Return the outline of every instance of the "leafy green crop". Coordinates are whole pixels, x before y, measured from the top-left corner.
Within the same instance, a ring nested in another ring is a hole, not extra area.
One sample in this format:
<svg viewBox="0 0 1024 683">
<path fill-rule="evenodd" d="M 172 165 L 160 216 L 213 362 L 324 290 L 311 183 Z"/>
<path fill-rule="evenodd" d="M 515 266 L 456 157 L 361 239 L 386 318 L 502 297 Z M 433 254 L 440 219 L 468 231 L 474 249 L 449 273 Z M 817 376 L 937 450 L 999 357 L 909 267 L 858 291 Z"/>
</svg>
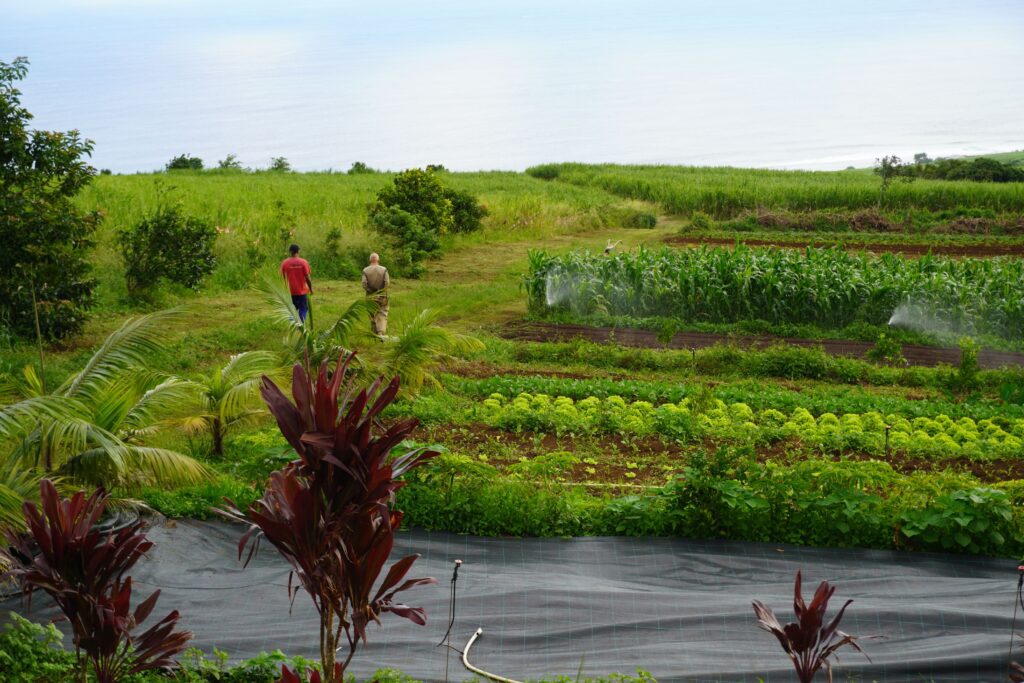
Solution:
<svg viewBox="0 0 1024 683">
<path fill-rule="evenodd" d="M 961 457 L 981 460 L 1024 456 L 1024 419 L 993 418 L 976 421 L 967 416 L 955 420 L 945 415 L 909 419 L 895 414 L 883 415 L 877 412 L 835 414 L 827 412 L 816 417 L 804 408 L 797 408 L 788 414 L 771 408 L 755 411 L 745 403 L 728 404 L 718 399 L 711 399 L 708 406 L 695 406 L 692 396 L 675 403 L 656 405 L 646 401 L 628 402 L 616 395 L 603 399 L 590 397 L 575 402 L 572 398 L 522 393 L 511 400 L 501 394 L 493 394 L 474 409 L 470 416 L 492 426 L 507 430 L 526 430 L 564 434 L 617 433 L 639 436 L 659 435 L 662 439 L 686 442 L 705 436 L 748 443 L 770 443 L 786 440 L 804 448 L 826 452 L 851 452 L 884 455 L 888 449 L 923 457 Z"/>
</svg>

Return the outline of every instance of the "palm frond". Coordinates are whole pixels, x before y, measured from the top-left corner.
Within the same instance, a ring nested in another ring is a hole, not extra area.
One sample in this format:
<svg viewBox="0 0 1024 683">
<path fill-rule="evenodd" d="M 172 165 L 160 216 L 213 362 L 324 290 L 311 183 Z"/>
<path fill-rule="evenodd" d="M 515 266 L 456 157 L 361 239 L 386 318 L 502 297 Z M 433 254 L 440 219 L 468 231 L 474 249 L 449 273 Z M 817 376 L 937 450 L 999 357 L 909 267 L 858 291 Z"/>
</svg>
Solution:
<svg viewBox="0 0 1024 683">
<path fill-rule="evenodd" d="M 369 336 L 367 323 L 371 317 L 377 310 L 378 304 L 369 298 L 361 298 L 352 302 L 333 325 L 326 331 L 325 336 L 330 339 L 337 345 L 350 348 L 354 345 L 355 339 L 360 331 L 365 331 L 365 336 Z"/>
<path fill-rule="evenodd" d="M 133 366 L 145 367 L 151 358 L 165 348 L 166 338 L 164 327 L 167 323 L 181 313 L 180 309 L 170 309 L 144 315 L 137 318 L 130 319 L 108 337 L 80 371 L 66 380 L 56 393 L 65 396 L 75 396 L 88 384 L 112 380 L 120 373 Z"/>
<path fill-rule="evenodd" d="M 129 490 L 137 490 L 145 486 L 171 487 L 193 485 L 211 479 L 214 475 L 206 466 L 190 457 L 167 449 L 139 446 L 126 446 L 124 458 L 114 459 L 101 449 L 91 449 L 83 452 L 68 461 L 63 471 L 79 480 L 95 485 L 104 485 L 107 489 L 118 488 Z"/>
<path fill-rule="evenodd" d="M 390 344 L 386 352 L 381 374 L 401 377 L 403 393 L 416 393 L 426 384 L 438 387 L 439 383 L 433 373 L 437 363 L 457 353 L 467 353 L 481 349 L 483 345 L 480 341 L 470 336 L 454 333 L 436 324 L 440 313 L 425 308 L 406 326 L 396 340 Z"/>
<path fill-rule="evenodd" d="M 198 388 L 191 382 L 173 376 L 164 378 L 152 387 L 145 390 L 133 403 L 120 422 L 118 432 L 123 435 L 130 433 L 151 432 L 163 423 L 165 424 L 185 412 L 197 403 L 198 395 Z"/>
<path fill-rule="evenodd" d="M 231 356 L 228 361 L 219 371 L 223 384 L 228 386 L 272 371 L 281 365 L 279 357 L 271 351 L 249 351 Z"/>
<path fill-rule="evenodd" d="M 233 422 L 241 414 L 246 412 L 258 400 L 261 377 L 253 377 L 232 386 L 223 396 L 219 405 L 219 417 L 223 423 Z"/>
<path fill-rule="evenodd" d="M 77 402 L 53 396 L 38 396 L 25 399 L 0 408 L 0 437 L 11 438 L 35 429 L 43 420 L 68 418 L 80 408 Z"/>
<path fill-rule="evenodd" d="M 313 340 L 311 327 L 301 322 L 298 313 L 291 300 L 290 292 L 284 282 L 275 278 L 264 278 L 259 290 L 264 295 L 264 299 L 271 307 L 271 319 L 286 330 L 285 345 L 289 350 L 291 358 L 295 359 L 302 358 L 304 354 L 312 350 Z"/>
<path fill-rule="evenodd" d="M 9 459 L 0 466 L 0 532 L 8 530 L 23 529 L 25 524 L 21 506 L 25 500 L 38 502 L 40 475 L 35 471 L 21 467 L 15 459 Z"/>
</svg>

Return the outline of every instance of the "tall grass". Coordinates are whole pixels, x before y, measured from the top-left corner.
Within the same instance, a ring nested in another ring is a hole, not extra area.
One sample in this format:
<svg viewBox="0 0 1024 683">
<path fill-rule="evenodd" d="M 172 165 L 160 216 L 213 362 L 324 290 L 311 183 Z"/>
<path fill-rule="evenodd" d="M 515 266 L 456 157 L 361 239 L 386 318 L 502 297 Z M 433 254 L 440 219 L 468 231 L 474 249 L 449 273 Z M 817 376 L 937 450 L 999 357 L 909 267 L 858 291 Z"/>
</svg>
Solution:
<svg viewBox="0 0 1024 683">
<path fill-rule="evenodd" d="M 887 323 L 896 308 L 909 303 L 908 314 L 918 324 L 941 331 L 991 334 L 1015 341 L 1024 335 L 1024 261 L 1013 259 L 945 259 L 929 256 L 913 259 L 887 254 L 877 258 L 864 253 L 853 253 L 837 248 L 796 250 L 751 248 L 740 245 L 734 249 L 718 248 L 625 252 L 608 257 L 578 251 L 554 258 L 542 252 L 531 252 L 526 285 L 533 312 L 569 311 L 579 315 L 598 313 L 639 318 L 658 316 L 688 321 L 731 322 L 762 319 L 773 323 L 806 323 L 834 329 L 859 322 L 880 325 Z"/>
<path fill-rule="evenodd" d="M 797 210 L 870 208 L 879 205 L 879 178 L 863 171 L 823 172 L 758 170 L 722 167 L 638 166 L 563 164 L 549 164 L 528 169 L 527 173 L 536 177 L 586 187 L 597 187 L 619 196 L 656 203 L 669 213 L 687 215 L 699 210 L 720 218 L 732 217 L 742 211 L 764 207 Z M 984 183 L 965 181 L 934 181 L 894 182 L 886 192 L 883 208 L 945 210 L 963 207 L 984 208 L 999 212 L 1024 212 L 1024 183 Z"/>
<path fill-rule="evenodd" d="M 206 286 L 215 291 L 242 288 L 273 272 L 291 242 L 301 244 L 303 256 L 310 260 L 316 278 L 356 279 L 371 250 L 387 255 L 388 245 L 367 224 L 367 207 L 393 175 L 376 174 L 201 172 L 180 172 L 99 177 L 76 199 L 83 209 L 101 211 L 105 217 L 97 236 L 98 246 L 93 257 L 101 283 L 100 300 L 109 305 L 127 297 L 123 282 L 123 262 L 115 239 L 119 230 L 133 225 L 163 202 L 180 202 L 185 212 L 211 221 L 220 231 L 217 243 L 218 268 Z M 490 212 L 480 233 L 446 238 L 446 250 L 473 244 L 532 239 L 615 224 L 638 212 L 651 210 L 642 203 L 619 198 L 600 189 L 543 183 L 521 173 L 442 173 L 442 182 L 477 195 Z"/>
</svg>

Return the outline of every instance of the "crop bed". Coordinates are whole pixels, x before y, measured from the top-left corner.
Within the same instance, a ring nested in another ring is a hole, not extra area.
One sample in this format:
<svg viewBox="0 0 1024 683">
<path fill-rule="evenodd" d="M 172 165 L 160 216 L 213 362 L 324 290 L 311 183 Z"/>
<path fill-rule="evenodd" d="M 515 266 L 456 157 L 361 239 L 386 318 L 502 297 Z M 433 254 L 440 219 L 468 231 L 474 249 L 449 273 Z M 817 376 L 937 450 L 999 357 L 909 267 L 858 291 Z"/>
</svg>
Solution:
<svg viewBox="0 0 1024 683">
<path fill-rule="evenodd" d="M 746 348 L 765 348 L 781 342 L 793 346 L 808 348 L 821 347 L 830 355 L 860 358 L 865 358 L 868 351 L 874 347 L 872 343 L 849 340 L 818 340 L 761 336 L 736 336 L 711 333 L 677 332 L 667 344 L 659 340 L 656 333 L 648 330 L 558 323 L 531 322 L 510 324 L 501 330 L 501 336 L 512 340 L 538 342 L 567 341 L 578 339 L 601 343 L 616 343 L 624 346 L 657 349 L 699 349 L 727 343 L 735 344 Z M 960 349 L 907 344 L 902 346 L 902 353 L 908 364 L 929 367 L 945 364 L 955 365 L 960 362 Z M 979 366 L 988 369 L 1010 366 L 1024 366 L 1024 353 L 996 351 L 985 349 L 978 353 Z"/>
</svg>

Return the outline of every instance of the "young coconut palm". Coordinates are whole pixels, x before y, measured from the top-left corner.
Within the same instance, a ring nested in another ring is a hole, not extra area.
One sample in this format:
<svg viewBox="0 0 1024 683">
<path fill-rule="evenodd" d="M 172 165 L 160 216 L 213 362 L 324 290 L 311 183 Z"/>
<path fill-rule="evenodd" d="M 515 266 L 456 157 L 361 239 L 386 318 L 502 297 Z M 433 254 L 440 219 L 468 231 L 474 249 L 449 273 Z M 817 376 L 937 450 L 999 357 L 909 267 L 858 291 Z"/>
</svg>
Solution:
<svg viewBox="0 0 1024 683">
<path fill-rule="evenodd" d="M 416 395 L 425 385 L 440 386 L 433 372 L 439 362 L 449 359 L 455 354 L 471 352 L 483 348 L 483 344 L 473 337 L 452 332 L 437 325 L 441 312 L 424 309 L 395 337 L 380 338 L 369 333 L 368 322 L 377 305 L 369 299 L 356 299 L 329 328 L 316 334 L 310 317 L 305 324 L 300 324 L 286 287 L 272 280 L 266 280 L 263 290 L 267 300 L 273 306 L 275 319 L 287 329 L 286 345 L 293 359 L 306 364 L 307 371 L 348 351 L 359 351 L 358 361 L 366 377 L 381 375 L 400 377 L 403 395 Z"/>
<path fill-rule="evenodd" d="M 434 373 L 439 362 L 450 359 L 456 354 L 474 352 L 483 348 L 483 343 L 474 337 L 452 332 L 436 324 L 441 312 L 425 308 L 412 321 L 407 324 L 397 338 L 386 343 L 383 348 L 383 359 L 374 374 L 400 377 L 403 395 L 416 394 L 426 385 L 439 388 L 440 384 Z"/>
<path fill-rule="evenodd" d="M 215 368 L 207 375 L 190 383 L 197 393 L 201 407 L 201 413 L 184 418 L 183 425 L 189 433 L 210 433 L 213 455 L 220 457 L 224 452 L 225 439 L 230 433 L 252 422 L 266 412 L 259 397 L 260 378 L 265 374 L 274 375 L 281 364 L 276 354 L 265 351 L 251 351 L 231 356 L 226 364 Z"/>
<path fill-rule="evenodd" d="M 187 408 L 192 401 L 193 390 L 186 381 L 142 370 L 163 347 L 163 326 L 177 311 L 164 311 L 129 320 L 107 338 L 82 369 L 50 393 L 44 393 L 35 371 L 27 371 L 19 392 L 25 397 L 0 409 L 0 441 L 13 447 L 0 457 L 0 472 L 10 468 L 38 477 L 55 475 L 69 479 L 69 483 L 84 483 L 112 489 L 132 489 L 145 484 L 171 485 L 197 483 L 212 476 L 208 469 L 191 458 L 170 450 L 146 446 L 146 437 L 169 425 L 169 419 Z M 0 520 L 17 511 L 6 508 L 9 497 L 0 496 Z"/>
<path fill-rule="evenodd" d="M 334 323 L 317 333 L 311 308 L 305 323 L 301 322 L 291 299 L 289 291 L 282 281 L 266 279 L 261 290 L 273 311 L 273 318 L 287 330 L 285 344 L 292 361 L 308 363 L 307 369 L 318 367 L 324 360 L 333 360 L 343 353 L 365 345 L 371 336 L 366 330 L 366 322 L 376 310 L 376 304 L 368 299 L 356 299 Z"/>
</svg>

